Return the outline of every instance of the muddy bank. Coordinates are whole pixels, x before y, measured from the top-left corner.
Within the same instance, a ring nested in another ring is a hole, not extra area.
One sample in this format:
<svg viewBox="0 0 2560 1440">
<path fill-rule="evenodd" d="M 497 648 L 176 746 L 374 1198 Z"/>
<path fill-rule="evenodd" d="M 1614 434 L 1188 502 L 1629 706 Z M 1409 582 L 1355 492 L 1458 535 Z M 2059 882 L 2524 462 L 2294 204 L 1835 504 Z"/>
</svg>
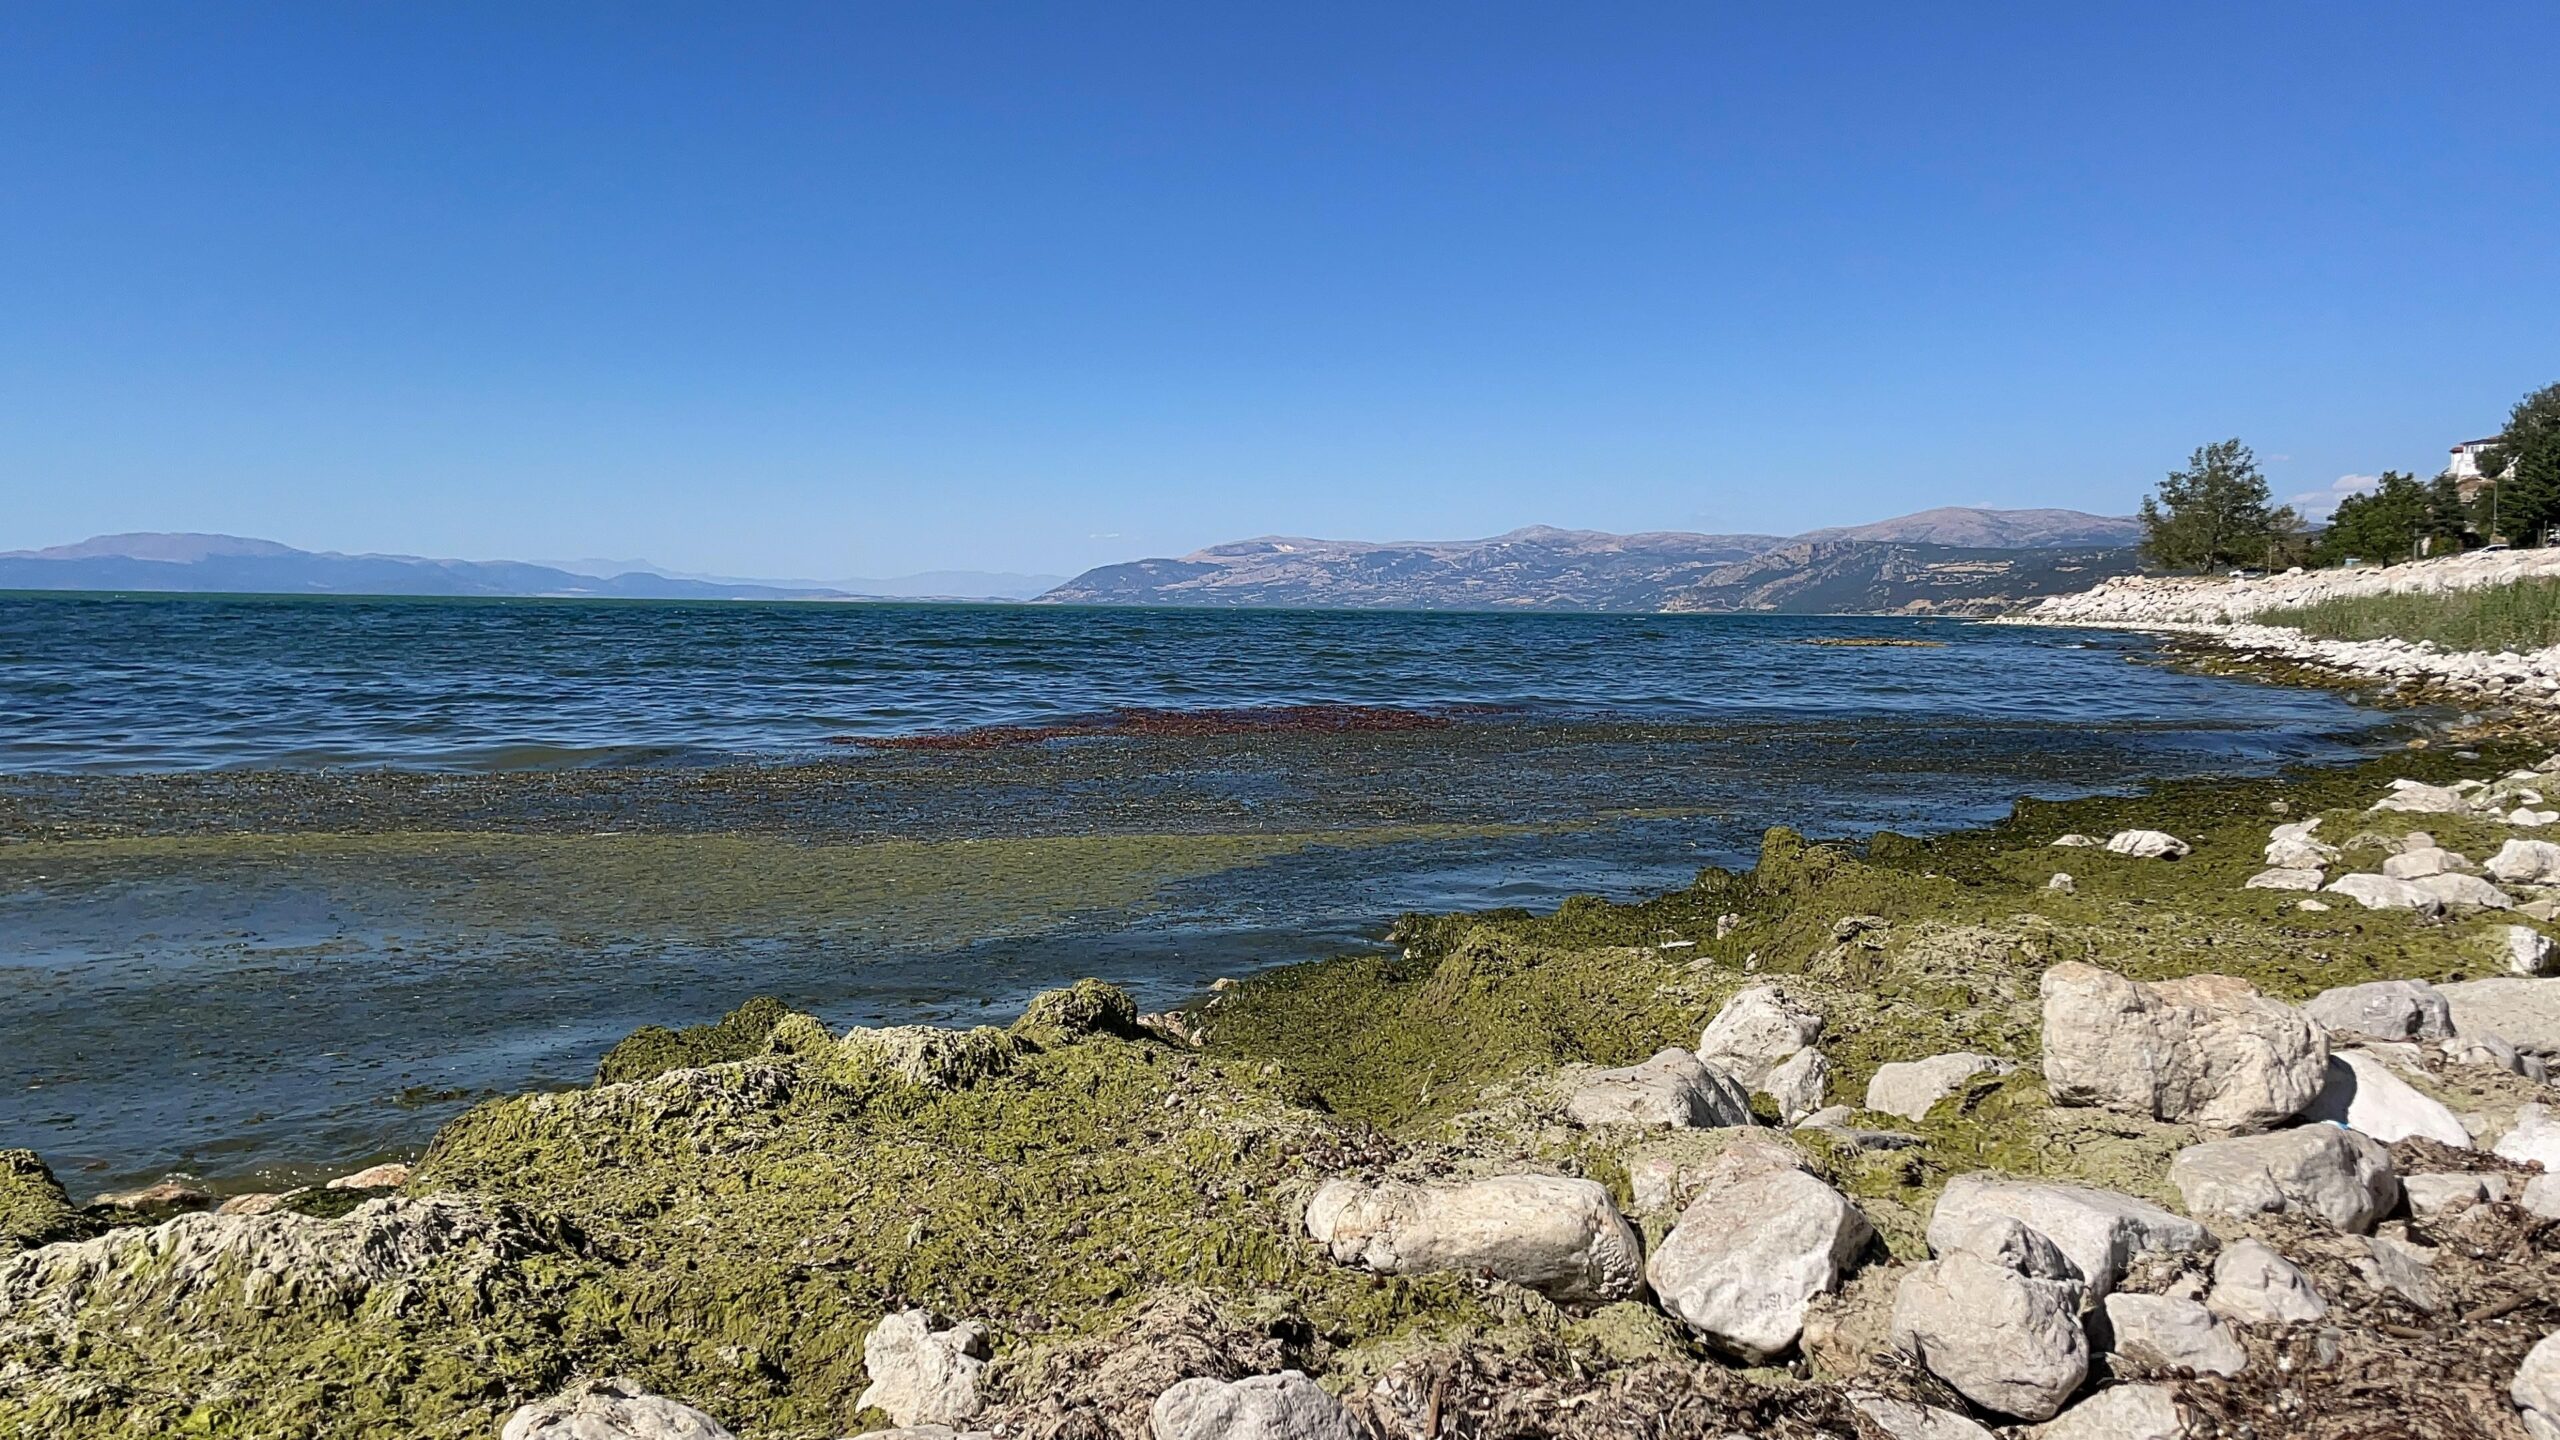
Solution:
<svg viewBox="0 0 2560 1440">
<path fill-rule="evenodd" d="M 1304 1371 L 1359 1434 L 1874 1436 L 1879 1396 L 2004 1425 L 2020 1412 L 1985 1403 L 1895 1341 L 1896 1294 L 1948 1246 L 1931 1223 L 1953 1180 L 1981 1173 L 2094 1185 L 2177 1218 L 2192 1207 L 2172 1162 L 2220 1133 L 2191 1114 L 2100 1104 L 2050 1075 L 2048 978 L 2087 965 L 2142 983 L 2226 974 L 2279 1007 L 2368 980 L 2463 982 L 2509 972 L 2516 927 L 2551 928 L 2516 908 L 2368 909 L 2334 893 L 2253 888 L 2276 827 L 2314 821 L 2324 880 L 2394 867 L 2417 830 L 2472 866 L 2531 834 L 2457 792 L 2441 809 L 2373 811 L 2395 782 L 2484 784 L 2542 762 L 2547 743 L 2489 737 L 2264 779 L 2172 781 L 2137 795 L 2020 803 L 2007 821 L 1950 834 L 1821 845 L 1775 830 L 1755 860 L 1639 903 L 1414 918 L 1392 951 L 1271 970 L 1156 1018 L 1099 984 L 1058 993 L 1006 1028 L 839 1030 L 782 1004 L 758 1006 L 715 1028 L 649 1030 L 614 1052 L 598 1085 L 484 1101 L 442 1128 L 400 1191 L 341 1214 L 145 1218 L 78 1206 L 24 1174 L 1 1205 L 0 1428 L 61 1435 L 490 1435 L 513 1409 L 604 1374 L 697 1408 L 741 1436 L 823 1440 L 889 1424 L 870 1341 L 909 1306 L 985 1327 L 967 1424 L 1009 1436 L 1140 1436 L 1176 1381 Z M 2560 1242 L 2507 1179 L 2498 1200 L 2345 1225 L 2289 1213 L 2199 1214 L 2211 1239 L 2114 1278 L 2114 1288 L 2171 1305 L 2214 1286 L 2216 1258 L 2254 1237 L 2300 1268 L 2325 1318 L 2232 1324 L 2245 1363 L 2231 1376 L 2100 1349 L 2057 1403 L 2155 1383 L 2194 1435 L 2240 1434 L 2274 1414 L 2303 1436 L 2513 1435 L 2507 1377 L 2560 1318 Z M 1503 1176 L 1589 1183 L 1650 1262 L 1689 1224 L 1713 1231 L 1754 1210 L 1683 1220 L 1688 1188 L 1773 1144 L 1777 1168 L 1842 1199 L 1867 1227 L 1774 1350 L 1744 1354 L 1595 1257 L 1589 1285 L 1495 1265 L 1408 1266 L 1310 1234 L 1310 1202 L 1330 1181 L 1437 1191 Z M 1746 1114 L 1711 1127 L 1620 1123 L 1581 1104 L 1592 1073 L 1682 1046 L 1748 1074 L 1730 1019 L 1737 996 L 1766 985 L 1812 1034 L 1750 1082 Z M 2481 1147 L 2390 1146 L 2397 1173 L 2533 1175 L 2485 1149 L 2550 1092 L 2532 1076 L 2413 1044 L 2403 1083 L 2473 1128 Z M 1865 1109 L 1882 1067 L 1958 1052 L 1993 1060 L 1910 1115 Z M 2185 848 L 2173 861 L 2054 841 L 2161 830 Z M 2540 880 L 2506 882 L 2508 906 L 2543 902 Z M 1806 1102 L 1850 1113 L 1785 1128 Z"/>
</svg>

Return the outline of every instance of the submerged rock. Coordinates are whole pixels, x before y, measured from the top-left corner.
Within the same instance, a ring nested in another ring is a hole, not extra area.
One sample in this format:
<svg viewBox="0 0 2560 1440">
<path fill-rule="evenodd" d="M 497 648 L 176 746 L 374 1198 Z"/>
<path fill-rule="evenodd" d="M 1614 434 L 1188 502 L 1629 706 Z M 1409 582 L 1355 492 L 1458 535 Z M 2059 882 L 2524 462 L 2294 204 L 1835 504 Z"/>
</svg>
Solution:
<svg viewBox="0 0 2560 1440">
<path fill-rule="evenodd" d="M 557 1397 L 521 1407 L 505 1423 L 499 1440 L 734 1440 L 732 1433 L 699 1409 L 647 1392 L 631 1380 L 613 1377 L 578 1383 Z"/>
<path fill-rule="evenodd" d="M 1802 1331 L 1806 1309 L 1813 1297 L 1837 1289 L 1841 1276 L 1876 1237 L 1872 1227 L 1856 1206 L 1820 1180 L 1758 1146 L 1719 1155 L 1678 1223 L 1650 1258 L 1645 1272 L 1664 1308 L 1716 1348 L 1754 1363 L 1763 1363 L 1794 1347 Z"/>
<path fill-rule="evenodd" d="M 978 1384 L 987 1364 L 987 1331 L 981 1323 L 967 1322 L 937 1330 L 929 1313 L 921 1309 L 906 1309 L 884 1316 L 864 1340 L 865 1367 L 872 1381 L 856 1402 L 859 1409 L 880 1409 L 901 1427 L 928 1424 L 955 1425 L 976 1415 L 980 1407 Z"/>
<path fill-rule="evenodd" d="M 2190 1212 L 2239 1218 L 2264 1213 L 2307 1214 L 2348 1232 L 2366 1232 L 2397 1203 L 2401 1192 L 2386 1149 L 2374 1139 L 2336 1125 L 2315 1124 L 2273 1133 L 2212 1141 L 2182 1149 L 2171 1164 L 2170 1177 Z"/>
<path fill-rule="evenodd" d="M 2207 974 L 2148 986 L 2094 966 L 2073 962 L 2052 967 L 2042 978 L 2044 1073 L 2056 1103 L 2096 1105 L 2129 1114 L 2229 1131 L 2260 1130 L 2297 1114 L 2317 1096 L 2325 1080 L 2327 1045 L 2321 1028 L 2302 1013 L 2263 996 L 2244 980 Z"/>
<path fill-rule="evenodd" d="M 1340 1179 L 1326 1182 L 1307 1204 L 1307 1232 L 1341 1262 L 1359 1264 L 1382 1274 L 1483 1271 L 1565 1302 L 1592 1303 L 1623 1299 L 1637 1293 L 1642 1281 L 1641 1251 L 1636 1237 L 1612 1205 L 1605 1188 L 1592 1181 L 1544 1175 L 1512 1175 L 1451 1186 L 1418 1186 L 1394 1181 L 1371 1185 Z"/>
<path fill-rule="evenodd" d="M 1672 1046 L 1635 1066 L 1591 1072 L 1567 1102 L 1567 1114 L 1585 1126 L 1620 1124 L 1698 1128 L 1753 1125 L 1748 1093 L 1731 1078 L 1701 1062 L 1689 1051 Z"/>
<path fill-rule="evenodd" d="M 1149 1419 L 1153 1440 L 1361 1440 L 1361 1433 L 1342 1404 L 1304 1373 L 1292 1370 L 1228 1381 L 1207 1377 L 1188 1378 L 1165 1391 L 1152 1408 Z"/>
<path fill-rule="evenodd" d="M 2033 1422 L 2051 1418 L 2088 1375 L 2089 1351 L 2077 1312 L 2083 1289 L 2075 1283 L 2031 1278 L 1966 1250 L 1915 1266 L 1898 1288 L 1892 1319 L 1893 1342 L 1970 1401 L 1992 1411 Z"/>
</svg>

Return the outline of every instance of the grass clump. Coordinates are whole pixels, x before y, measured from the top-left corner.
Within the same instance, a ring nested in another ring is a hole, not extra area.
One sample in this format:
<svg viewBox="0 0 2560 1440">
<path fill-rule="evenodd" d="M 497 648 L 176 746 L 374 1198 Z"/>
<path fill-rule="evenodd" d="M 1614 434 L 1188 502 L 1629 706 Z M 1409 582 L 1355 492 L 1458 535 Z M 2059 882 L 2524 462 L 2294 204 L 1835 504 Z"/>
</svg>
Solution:
<svg viewBox="0 0 2560 1440">
<path fill-rule="evenodd" d="M 2341 597 L 2303 606 L 2266 611 L 2254 617 L 2257 623 L 2294 628 L 2316 638 L 2343 640 L 2393 639 L 2426 642 L 2451 651 L 2533 651 L 2560 644 L 2560 579 L 2541 578 L 2452 592 Z"/>
</svg>

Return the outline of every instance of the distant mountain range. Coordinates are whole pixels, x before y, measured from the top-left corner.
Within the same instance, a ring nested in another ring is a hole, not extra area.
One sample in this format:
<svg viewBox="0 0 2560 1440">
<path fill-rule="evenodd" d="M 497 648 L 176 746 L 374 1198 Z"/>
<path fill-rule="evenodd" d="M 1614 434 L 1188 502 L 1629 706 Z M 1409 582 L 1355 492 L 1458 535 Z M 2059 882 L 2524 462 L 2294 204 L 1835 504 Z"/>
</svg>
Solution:
<svg viewBox="0 0 2560 1440">
<path fill-rule="evenodd" d="M 1794 537 L 1656 532 L 1627 535 L 1533 527 L 1482 540 L 1374 543 L 1269 537 L 1214 546 L 1177 559 L 1149 559 L 1093 569 L 1040 598 L 1050 603 L 1388 608 L 1986 614 L 2044 595 L 2077 591 L 2136 568 L 2137 522 L 2064 510 L 2000 510 L 1950 507 L 1861 526 L 1821 530 Z"/>
<path fill-rule="evenodd" d="M 602 574 L 584 568 L 597 562 L 544 563 L 432 559 L 412 556 L 307 551 L 265 540 L 223 535 L 151 532 L 103 536 L 47 549 L 0 552 L 0 589 L 61 590 L 125 590 L 217 593 L 636 598 L 845 600 L 875 598 L 1027 599 L 1052 587 L 1058 577 L 975 572 L 932 572 L 890 580 L 770 581 L 674 573 L 638 561 Z"/>
</svg>

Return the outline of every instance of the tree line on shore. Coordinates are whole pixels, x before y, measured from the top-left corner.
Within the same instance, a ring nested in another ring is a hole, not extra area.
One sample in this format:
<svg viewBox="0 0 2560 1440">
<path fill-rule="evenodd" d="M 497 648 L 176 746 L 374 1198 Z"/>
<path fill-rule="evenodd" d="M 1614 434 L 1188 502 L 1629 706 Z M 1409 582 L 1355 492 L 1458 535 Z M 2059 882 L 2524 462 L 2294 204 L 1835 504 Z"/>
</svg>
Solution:
<svg viewBox="0 0 2560 1440">
<path fill-rule="evenodd" d="M 2332 565 L 2355 559 L 2386 563 L 2422 555 L 2442 555 L 2493 543 L 2538 544 L 2560 527 L 2560 384 L 2552 384 L 2521 398 L 2494 444 L 2476 458 L 2484 483 L 2468 498 L 2450 471 L 2423 482 L 2408 472 L 2386 471 L 2371 490 L 2343 499 L 2325 525 L 2315 527 L 2290 506 L 2276 505 L 2250 448 L 2235 438 L 2198 447 L 2184 468 L 2171 472 L 2139 506 L 2143 554 L 2164 570 Z"/>
</svg>

